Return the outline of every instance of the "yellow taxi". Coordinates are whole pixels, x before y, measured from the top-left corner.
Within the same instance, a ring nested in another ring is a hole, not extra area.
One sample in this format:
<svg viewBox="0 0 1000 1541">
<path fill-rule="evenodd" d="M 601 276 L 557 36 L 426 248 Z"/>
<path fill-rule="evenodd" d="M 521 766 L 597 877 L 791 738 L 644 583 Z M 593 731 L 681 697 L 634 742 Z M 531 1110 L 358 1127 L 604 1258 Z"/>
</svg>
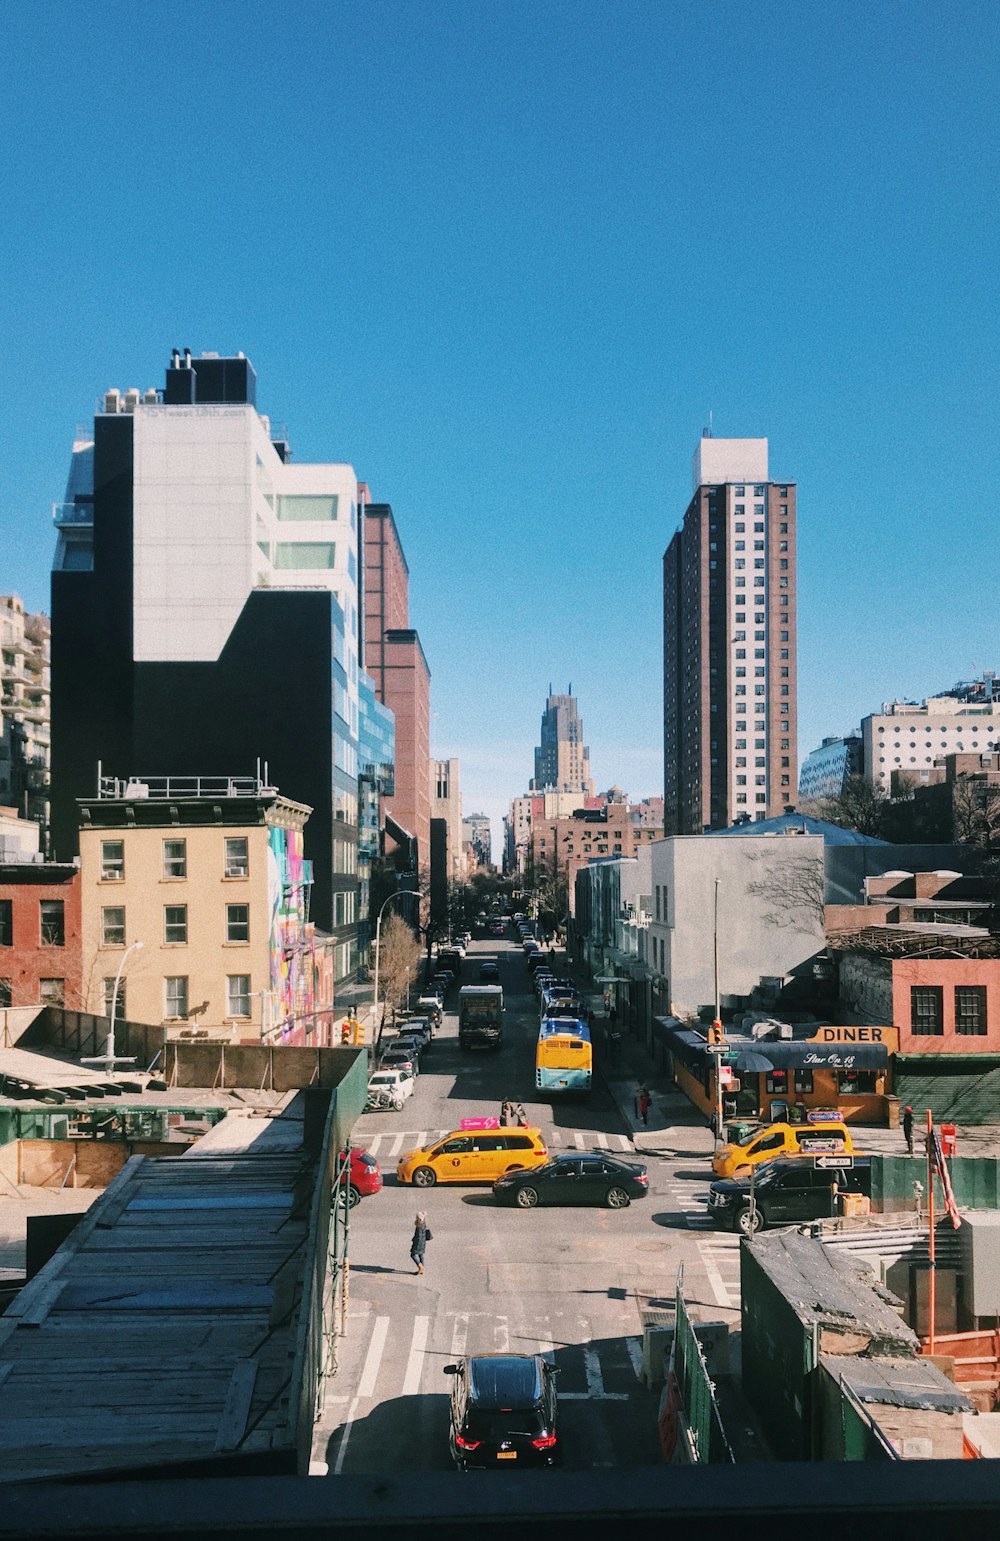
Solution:
<svg viewBox="0 0 1000 1541">
<path fill-rule="evenodd" d="M 438 1182 L 491 1183 L 507 1172 L 536 1167 L 548 1160 L 548 1152 L 541 1130 L 535 1126 L 484 1130 L 457 1130 L 429 1145 L 404 1153 L 397 1163 L 397 1179 L 421 1187 L 429 1187 Z"/>
<path fill-rule="evenodd" d="M 728 1143 L 719 1148 L 712 1157 L 712 1170 L 716 1177 L 736 1177 L 748 1175 L 752 1166 L 779 1157 L 810 1156 L 832 1154 L 853 1154 L 855 1149 L 850 1132 L 842 1121 L 827 1121 L 801 1124 L 774 1123 L 753 1132 L 742 1144 Z"/>
</svg>

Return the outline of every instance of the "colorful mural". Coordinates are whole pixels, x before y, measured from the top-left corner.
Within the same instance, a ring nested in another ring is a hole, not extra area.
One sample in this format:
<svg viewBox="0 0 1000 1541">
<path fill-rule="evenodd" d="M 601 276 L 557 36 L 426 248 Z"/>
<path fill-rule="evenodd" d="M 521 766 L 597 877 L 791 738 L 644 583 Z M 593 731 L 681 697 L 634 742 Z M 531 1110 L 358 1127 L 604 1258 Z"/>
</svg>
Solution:
<svg viewBox="0 0 1000 1541">
<path fill-rule="evenodd" d="M 323 972 L 317 965 L 315 927 L 308 918 L 312 879 L 312 864 L 303 857 L 303 832 L 272 826 L 268 832 L 268 897 L 270 920 L 270 1026 L 272 1038 L 285 1043 L 327 1042 L 330 1011 L 317 1012 L 325 991 L 318 996 L 317 983 Z"/>
</svg>

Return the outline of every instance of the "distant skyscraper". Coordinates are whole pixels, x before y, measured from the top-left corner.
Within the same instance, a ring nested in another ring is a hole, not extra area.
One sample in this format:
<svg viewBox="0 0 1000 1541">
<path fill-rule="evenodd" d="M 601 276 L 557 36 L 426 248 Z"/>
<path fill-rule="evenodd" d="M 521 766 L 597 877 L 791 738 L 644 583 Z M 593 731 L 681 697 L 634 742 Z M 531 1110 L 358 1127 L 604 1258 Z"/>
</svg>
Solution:
<svg viewBox="0 0 1000 1541">
<path fill-rule="evenodd" d="M 430 775 L 431 818 L 445 821 L 446 829 L 446 879 L 449 884 L 463 877 L 462 848 L 463 839 L 462 820 L 462 802 L 460 772 L 460 761 L 456 758 L 430 761 Z"/>
<path fill-rule="evenodd" d="M 769 481 L 767 440 L 702 438 L 694 455 L 694 496 L 664 555 L 663 582 L 664 645 L 664 792 L 666 833 L 695 833 L 725 827 L 741 816 L 756 820 L 780 813 L 796 794 L 796 486 Z"/>
<path fill-rule="evenodd" d="M 531 791 L 577 792 L 588 796 L 593 794 L 593 783 L 590 776 L 589 749 L 583 744 L 583 726 L 573 694 L 555 695 L 550 692 L 542 718 L 540 744 L 534 751 L 535 773 L 529 787 Z"/>
<path fill-rule="evenodd" d="M 488 867 L 491 863 L 491 829 L 489 817 L 483 814 L 472 814 L 462 819 L 463 843 L 470 846 L 475 863 L 482 867 Z"/>
</svg>

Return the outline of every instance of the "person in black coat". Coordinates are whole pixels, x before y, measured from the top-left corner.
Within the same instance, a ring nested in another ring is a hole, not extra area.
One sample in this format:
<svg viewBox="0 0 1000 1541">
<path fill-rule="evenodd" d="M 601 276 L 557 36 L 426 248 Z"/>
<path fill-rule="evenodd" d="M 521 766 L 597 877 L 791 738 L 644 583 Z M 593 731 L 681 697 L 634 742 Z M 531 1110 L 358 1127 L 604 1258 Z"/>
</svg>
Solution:
<svg viewBox="0 0 1000 1541">
<path fill-rule="evenodd" d="M 415 1223 L 410 1252 L 411 1260 L 416 1264 L 416 1274 L 423 1274 L 426 1243 L 432 1239 L 432 1233 L 427 1224 L 427 1217 L 425 1212 L 417 1212 L 415 1219 Z"/>
</svg>

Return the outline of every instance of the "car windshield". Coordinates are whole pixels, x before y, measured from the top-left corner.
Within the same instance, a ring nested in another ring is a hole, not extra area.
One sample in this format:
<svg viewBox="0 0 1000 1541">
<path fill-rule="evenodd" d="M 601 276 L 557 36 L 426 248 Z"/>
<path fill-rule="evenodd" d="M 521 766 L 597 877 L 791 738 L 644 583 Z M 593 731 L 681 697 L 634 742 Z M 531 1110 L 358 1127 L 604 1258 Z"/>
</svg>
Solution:
<svg viewBox="0 0 1000 1541">
<path fill-rule="evenodd" d="M 497 1411 L 502 1409 L 532 1407 L 540 1396 L 540 1375 L 535 1359 L 510 1356 L 497 1356 L 473 1359 L 470 1366 L 473 1397 L 477 1407 L 484 1411 Z"/>
</svg>

